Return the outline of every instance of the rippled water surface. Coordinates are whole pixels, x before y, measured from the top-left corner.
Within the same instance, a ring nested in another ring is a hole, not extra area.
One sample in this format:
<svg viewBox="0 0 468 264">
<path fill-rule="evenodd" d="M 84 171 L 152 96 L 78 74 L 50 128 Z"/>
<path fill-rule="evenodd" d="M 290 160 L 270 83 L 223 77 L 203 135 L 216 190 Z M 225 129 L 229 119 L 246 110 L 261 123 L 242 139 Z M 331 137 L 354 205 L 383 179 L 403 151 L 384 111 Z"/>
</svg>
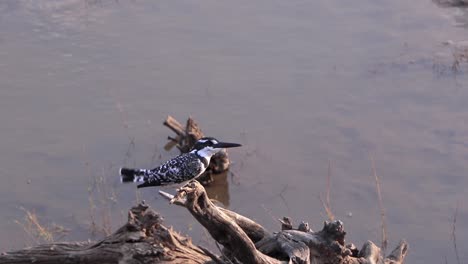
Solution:
<svg viewBox="0 0 468 264">
<path fill-rule="evenodd" d="M 361 246 L 368 239 L 380 243 L 380 212 L 372 169 L 371 156 L 380 177 L 390 249 L 403 237 L 411 246 L 408 263 L 456 263 L 451 234 L 454 213 L 457 206 L 456 238 L 461 262 L 468 263 L 468 193 L 468 88 L 467 67 L 462 63 L 454 70 L 453 46 L 441 44 L 467 40 L 466 10 L 439 7 L 430 1 L 351 1 L 329 0 L 307 1 L 220 1 L 0 0 L 0 178 L 0 249 L 5 251 L 33 245 L 34 241 L 16 221 L 23 223 L 26 210 L 36 213 L 41 223 L 50 226 L 54 223 L 71 230 L 62 240 L 85 240 L 92 236 L 90 229 L 93 218 L 99 228 L 116 228 L 125 221 L 126 210 L 138 199 L 145 199 L 181 232 L 191 235 L 198 244 L 213 245 L 196 221 L 183 209 L 169 205 L 156 195 L 158 188 L 147 188 L 136 194 L 134 186 L 119 184 L 117 170 L 121 165 L 151 167 L 177 154 L 176 150 L 166 152 L 163 148 L 170 131 L 161 125 L 168 113 L 181 121 L 192 115 L 199 122 L 206 134 L 245 145 L 230 152 L 233 163 L 231 172 L 209 189 L 211 195 L 231 208 L 260 222 L 272 231 L 280 228 L 276 219 L 288 214 L 296 221 L 307 220 L 315 230 L 327 219 L 318 196 L 325 194 L 329 161 L 331 165 L 331 206 L 336 217 L 344 221 L 349 241 Z"/>
</svg>

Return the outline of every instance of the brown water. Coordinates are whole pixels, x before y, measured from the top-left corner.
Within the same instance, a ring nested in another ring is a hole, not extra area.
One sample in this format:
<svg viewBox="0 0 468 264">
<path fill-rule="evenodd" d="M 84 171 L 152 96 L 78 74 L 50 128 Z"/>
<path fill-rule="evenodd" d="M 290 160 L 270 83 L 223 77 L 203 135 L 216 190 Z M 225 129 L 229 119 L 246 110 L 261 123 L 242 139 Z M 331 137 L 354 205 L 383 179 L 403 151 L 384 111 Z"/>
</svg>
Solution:
<svg viewBox="0 0 468 264">
<path fill-rule="evenodd" d="M 430 1 L 351 1 L 329 0 L 307 1 L 182 1 L 0 0 L 0 178 L 0 250 L 12 250 L 31 244 L 31 239 L 15 221 L 23 219 L 25 209 L 36 212 L 42 224 L 56 223 L 72 230 L 65 240 L 83 240 L 89 238 L 90 210 L 88 190 L 94 193 L 95 205 L 111 209 L 113 229 L 124 221 L 125 211 L 136 201 L 134 186 L 118 183 L 117 168 L 122 165 L 152 167 L 178 153 L 164 151 L 163 146 L 170 131 L 161 124 L 168 113 L 183 121 L 189 115 L 199 120 L 206 134 L 242 144 L 243 148 L 231 150 L 233 174 L 226 175 L 229 187 L 222 183 L 210 192 L 232 209 L 258 220 L 272 231 L 280 228 L 276 218 L 289 214 L 295 221 L 306 220 L 317 230 L 326 218 L 318 196 L 325 193 L 328 161 L 332 163 L 331 194 L 332 209 L 348 230 L 348 240 L 360 247 L 365 240 L 380 241 L 380 215 L 370 156 L 374 157 L 377 171 L 381 179 L 390 249 L 402 238 L 407 238 L 411 247 L 407 263 L 456 263 L 451 236 L 453 216 L 458 201 L 459 208 L 456 226 L 457 242 L 461 263 L 468 263 L 468 208 L 466 203 L 468 183 L 468 82 L 466 67 L 455 73 L 451 70 L 450 48 L 442 45 L 442 41 L 467 39 L 466 12 L 459 9 L 440 8 Z M 167 222 L 205 245 L 211 243 L 197 223 L 181 208 L 170 206 L 156 194 L 157 188 L 143 189 L 140 196 L 163 214 Z M 91 187 L 95 178 L 106 179 L 106 195 Z M 100 199 L 110 195 L 113 200 Z"/>
</svg>

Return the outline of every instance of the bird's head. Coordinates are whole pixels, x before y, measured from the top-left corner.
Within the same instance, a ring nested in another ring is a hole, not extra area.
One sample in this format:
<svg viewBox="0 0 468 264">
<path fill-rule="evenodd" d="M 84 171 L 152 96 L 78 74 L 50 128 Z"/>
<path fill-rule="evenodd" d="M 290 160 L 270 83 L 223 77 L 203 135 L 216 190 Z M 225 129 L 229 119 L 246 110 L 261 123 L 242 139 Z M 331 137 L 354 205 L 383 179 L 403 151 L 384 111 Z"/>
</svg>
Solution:
<svg viewBox="0 0 468 264">
<path fill-rule="evenodd" d="M 242 145 L 235 143 L 220 142 L 216 139 L 211 137 L 205 137 L 200 139 L 194 144 L 194 145 L 191 151 L 189 152 L 195 153 L 204 158 L 208 158 L 209 159 L 214 155 L 223 149 L 227 148 L 238 147 Z"/>
</svg>

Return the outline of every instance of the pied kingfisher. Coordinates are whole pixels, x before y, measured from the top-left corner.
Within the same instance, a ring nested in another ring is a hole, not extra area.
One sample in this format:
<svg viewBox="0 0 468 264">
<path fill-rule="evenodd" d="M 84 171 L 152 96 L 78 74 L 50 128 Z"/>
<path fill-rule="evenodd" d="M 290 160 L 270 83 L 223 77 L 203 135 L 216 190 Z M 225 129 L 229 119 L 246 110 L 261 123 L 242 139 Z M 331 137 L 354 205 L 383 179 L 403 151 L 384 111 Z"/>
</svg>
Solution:
<svg viewBox="0 0 468 264">
<path fill-rule="evenodd" d="M 180 183 L 193 179 L 201 175 L 208 167 L 211 157 L 220 151 L 225 148 L 238 147 L 242 145 L 235 143 L 220 142 L 214 138 L 210 137 L 205 137 L 198 140 L 194 145 L 190 152 L 182 154 L 174 158 L 167 161 L 161 165 L 153 169 L 142 169 L 120 168 L 121 182 L 139 182 L 138 188 L 153 186 L 159 186 Z"/>
</svg>

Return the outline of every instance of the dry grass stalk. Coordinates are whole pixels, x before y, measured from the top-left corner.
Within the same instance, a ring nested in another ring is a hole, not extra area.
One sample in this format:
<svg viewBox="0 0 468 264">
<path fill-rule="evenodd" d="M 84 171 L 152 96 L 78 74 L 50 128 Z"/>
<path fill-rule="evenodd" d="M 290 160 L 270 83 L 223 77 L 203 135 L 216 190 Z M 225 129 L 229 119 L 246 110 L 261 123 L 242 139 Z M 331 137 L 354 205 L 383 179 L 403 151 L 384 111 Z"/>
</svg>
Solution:
<svg viewBox="0 0 468 264">
<path fill-rule="evenodd" d="M 459 203 L 457 202 L 456 208 L 454 213 L 452 225 L 452 230 L 451 235 L 454 248 L 455 254 L 457 261 L 458 264 L 462 263 L 460 261 L 458 250 L 457 248 L 456 233 L 456 225 L 458 213 L 459 207 Z"/>
<path fill-rule="evenodd" d="M 273 212 L 269 209 L 263 204 L 260 204 L 260 205 L 268 215 L 272 218 L 273 222 L 276 222 L 279 218 L 273 215 Z"/>
<path fill-rule="evenodd" d="M 372 154 L 370 157 L 372 166 L 372 170 L 373 174 L 376 184 L 376 189 L 378 197 L 380 213 L 381 215 L 381 228 L 382 246 L 381 244 L 382 253 L 385 255 L 386 250 L 388 242 L 386 227 L 386 223 L 385 210 L 383 204 L 382 196 L 381 191 L 381 183 L 376 171 L 375 162 L 372 156 Z"/>
<path fill-rule="evenodd" d="M 468 48 L 457 48 L 459 49 L 455 49 L 452 53 L 453 59 L 452 67 L 451 67 L 453 72 L 456 73 L 460 72 L 460 70 L 462 66 L 461 64 L 466 63 L 468 63 Z"/>
<path fill-rule="evenodd" d="M 283 194 L 285 193 L 289 186 L 287 183 L 283 188 L 279 194 L 279 196 L 283 202 L 287 209 L 290 214 L 291 212 L 291 210 L 288 204 L 286 199 Z"/>
<path fill-rule="evenodd" d="M 34 244 L 47 243 L 51 243 L 58 239 L 62 238 L 68 234 L 70 230 L 67 229 L 62 226 L 53 223 L 49 226 L 45 226 L 39 222 L 38 218 L 36 214 L 24 208 L 20 208 L 25 212 L 25 216 L 23 221 L 15 220 L 14 222 L 23 228 L 25 232 L 33 242 Z"/>
<path fill-rule="evenodd" d="M 88 198 L 90 210 L 90 230 L 92 235 L 102 234 L 107 235 L 111 234 L 112 230 L 112 209 L 113 205 L 117 202 L 115 191 L 111 185 L 107 183 L 106 172 L 103 168 L 102 175 L 95 175 L 93 176 L 91 185 L 88 188 Z M 95 213 L 99 210 L 100 214 L 98 217 Z M 114 171 L 110 167 L 108 171 Z"/>
<path fill-rule="evenodd" d="M 319 197 L 319 198 L 322 204 L 322 206 L 323 206 L 327 216 L 330 221 L 332 221 L 336 218 L 335 217 L 330 207 L 330 205 L 328 205 L 322 198 L 320 194 Z"/>
<path fill-rule="evenodd" d="M 328 163 L 327 180 L 326 193 L 326 197 L 325 202 L 319 194 L 319 198 L 325 211 L 327 216 L 330 221 L 334 221 L 335 219 L 335 217 L 331 209 L 330 199 L 331 185 L 332 165 L 331 161 L 330 159 Z"/>
<path fill-rule="evenodd" d="M 97 234 L 98 232 L 98 228 L 96 222 L 96 207 L 93 196 L 93 189 L 90 187 L 88 187 L 88 197 L 89 205 L 90 223 L 90 229 L 91 233 L 93 236 Z"/>
</svg>

